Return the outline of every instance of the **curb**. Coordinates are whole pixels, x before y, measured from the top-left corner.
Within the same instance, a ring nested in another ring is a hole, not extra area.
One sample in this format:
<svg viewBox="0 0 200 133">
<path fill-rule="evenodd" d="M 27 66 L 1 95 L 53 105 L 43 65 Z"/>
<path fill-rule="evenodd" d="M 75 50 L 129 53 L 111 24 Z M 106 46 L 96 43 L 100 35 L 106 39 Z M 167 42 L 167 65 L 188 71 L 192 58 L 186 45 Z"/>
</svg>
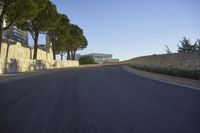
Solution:
<svg viewBox="0 0 200 133">
<path fill-rule="evenodd" d="M 200 92 L 200 88 L 189 85 L 178 83 L 174 81 L 169 81 L 166 79 L 167 80 L 163 79 L 159 79 L 159 77 L 152 77 L 148 75 L 142 74 L 138 71 L 138 73 L 137 73 L 132 70 L 134 69 L 128 66 L 122 66 L 122 68 L 126 71 L 130 73 L 135 74 L 139 76 L 140 76 L 150 79 L 165 83 L 167 83 L 178 86 L 189 88 L 196 90 L 199 90 Z"/>
</svg>

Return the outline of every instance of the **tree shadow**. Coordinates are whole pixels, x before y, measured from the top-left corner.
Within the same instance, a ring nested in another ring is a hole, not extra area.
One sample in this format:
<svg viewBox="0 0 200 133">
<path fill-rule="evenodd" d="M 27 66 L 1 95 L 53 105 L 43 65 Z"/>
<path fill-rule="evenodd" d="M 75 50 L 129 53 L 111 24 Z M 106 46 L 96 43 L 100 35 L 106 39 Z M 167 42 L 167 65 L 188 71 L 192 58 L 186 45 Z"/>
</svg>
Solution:
<svg viewBox="0 0 200 133">
<path fill-rule="evenodd" d="M 23 62 L 18 61 L 20 60 L 14 59 L 5 59 L 4 61 L 4 65 L 3 63 L 4 67 L 2 72 L 3 74 L 14 73 L 23 72 L 32 71 L 43 70 L 47 69 L 46 63 L 44 61 L 40 60 L 30 60 L 30 62 L 25 62 L 29 64 L 23 65 Z"/>
<path fill-rule="evenodd" d="M 28 71 L 32 71 L 43 70 L 47 69 L 46 63 L 45 63 L 41 60 L 32 60 L 32 61 L 30 64 L 29 62 Z"/>
<path fill-rule="evenodd" d="M 18 60 L 14 59 L 5 59 L 4 62 L 4 68 L 3 73 L 6 74 L 11 73 L 15 73 L 19 72 L 19 64 Z"/>
</svg>

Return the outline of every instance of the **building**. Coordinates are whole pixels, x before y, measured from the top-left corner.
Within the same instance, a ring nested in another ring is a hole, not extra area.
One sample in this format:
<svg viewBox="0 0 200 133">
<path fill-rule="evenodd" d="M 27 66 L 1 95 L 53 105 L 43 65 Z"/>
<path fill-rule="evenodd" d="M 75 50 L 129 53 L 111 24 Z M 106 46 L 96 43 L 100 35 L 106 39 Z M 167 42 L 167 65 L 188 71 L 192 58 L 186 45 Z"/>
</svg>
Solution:
<svg viewBox="0 0 200 133">
<path fill-rule="evenodd" d="M 27 31 L 23 31 L 17 28 L 17 27 L 13 25 L 11 26 L 10 26 L 8 30 L 4 31 L 3 35 L 3 39 L 6 40 L 6 38 L 8 38 L 12 41 L 20 42 L 20 43 L 24 44 L 28 44 L 28 32 Z"/>
<path fill-rule="evenodd" d="M 119 61 L 119 59 L 107 59 L 102 63 L 118 63 Z"/>
<path fill-rule="evenodd" d="M 119 62 L 119 59 L 114 59 L 112 58 L 112 54 L 108 54 L 98 53 L 90 53 L 92 54 L 88 54 L 88 56 L 92 56 L 94 58 L 95 62 L 99 64 L 108 63 L 114 63 Z"/>
<path fill-rule="evenodd" d="M 4 41 L 6 41 L 8 37 L 9 41 L 16 42 L 20 42 L 20 43 L 28 45 L 28 31 L 23 31 L 19 29 L 14 25 L 11 25 L 8 29 L 4 31 L 2 37 Z M 6 23 L 5 18 L 3 21 L 3 27 L 6 27 L 7 24 Z M 0 9 L 0 13 L 1 11 L 3 9 Z"/>
</svg>

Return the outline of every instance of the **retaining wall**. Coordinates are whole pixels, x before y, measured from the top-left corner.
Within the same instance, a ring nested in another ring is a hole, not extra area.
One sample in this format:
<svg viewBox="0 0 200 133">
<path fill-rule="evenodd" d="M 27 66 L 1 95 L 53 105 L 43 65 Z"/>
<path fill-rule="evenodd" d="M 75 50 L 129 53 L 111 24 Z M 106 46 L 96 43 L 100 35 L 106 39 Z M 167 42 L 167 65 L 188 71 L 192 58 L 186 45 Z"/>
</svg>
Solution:
<svg viewBox="0 0 200 133">
<path fill-rule="evenodd" d="M 79 66 L 79 62 L 77 61 L 59 61 L 53 60 L 53 53 L 51 47 L 45 51 L 46 50 L 38 49 L 37 57 L 37 60 L 32 60 L 33 56 L 33 49 L 29 47 L 25 47 L 20 44 L 22 43 L 18 43 L 10 45 L 9 50 L 8 57 L 6 60 L 6 56 L 7 44 L 3 43 L 2 42 L 2 46 L 0 60 L 0 74 L 7 73 L 21 72 L 32 71 L 40 70 L 45 69 L 63 68 L 68 67 L 74 67 Z"/>
<path fill-rule="evenodd" d="M 200 52 L 196 52 L 194 53 L 182 53 L 170 54 L 156 55 L 146 56 L 135 58 L 132 59 L 127 62 L 130 64 L 139 65 L 143 65 L 157 67 L 162 67 L 175 68 L 189 70 L 200 70 Z"/>
<path fill-rule="evenodd" d="M 4 60 L 6 59 L 0 59 L 0 74 L 7 73 L 21 72 L 32 71 L 47 69 L 63 68 L 70 67 L 74 67 L 79 66 L 79 62 L 77 61 L 62 61 L 46 60 L 26 60 L 10 59 Z"/>
<path fill-rule="evenodd" d="M 33 54 L 34 52 L 33 48 L 31 48 L 27 46 L 26 47 L 21 45 L 22 44 L 17 42 L 16 44 L 11 44 L 9 48 L 8 58 L 23 60 L 27 59 L 28 60 L 33 58 Z M 38 48 L 37 53 L 37 59 L 42 60 L 53 60 L 53 53 L 51 48 L 48 49 L 47 52 L 44 50 Z M 1 58 L 0 56 L 1 60 L 3 57 L 3 60 L 6 56 L 7 45 L 6 43 L 2 43 L 1 54 Z"/>
</svg>

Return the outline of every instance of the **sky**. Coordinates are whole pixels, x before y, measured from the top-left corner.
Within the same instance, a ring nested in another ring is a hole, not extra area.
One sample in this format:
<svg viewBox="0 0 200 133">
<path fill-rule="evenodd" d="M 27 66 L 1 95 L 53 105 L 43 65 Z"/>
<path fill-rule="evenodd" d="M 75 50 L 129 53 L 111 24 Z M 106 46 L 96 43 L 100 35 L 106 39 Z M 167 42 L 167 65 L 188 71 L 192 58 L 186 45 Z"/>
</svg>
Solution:
<svg viewBox="0 0 200 133">
<path fill-rule="evenodd" d="M 200 0 L 52 0 L 53 3 L 56 4 L 58 12 L 65 14 L 70 18 L 71 23 L 77 24 L 84 30 L 84 34 L 88 41 L 88 47 L 82 51 L 77 52 L 81 54 L 98 53 L 104 53 L 113 54 L 113 58 L 119 58 L 120 60 L 124 60 L 140 56 L 155 54 L 160 54 L 165 53 L 164 49 L 165 49 L 164 45 L 168 45 L 171 51 L 176 52 L 180 40 L 185 36 L 189 38 L 193 44 L 197 38 L 200 38 Z M 43 39 L 40 39 L 40 42 L 43 42 Z"/>
</svg>

